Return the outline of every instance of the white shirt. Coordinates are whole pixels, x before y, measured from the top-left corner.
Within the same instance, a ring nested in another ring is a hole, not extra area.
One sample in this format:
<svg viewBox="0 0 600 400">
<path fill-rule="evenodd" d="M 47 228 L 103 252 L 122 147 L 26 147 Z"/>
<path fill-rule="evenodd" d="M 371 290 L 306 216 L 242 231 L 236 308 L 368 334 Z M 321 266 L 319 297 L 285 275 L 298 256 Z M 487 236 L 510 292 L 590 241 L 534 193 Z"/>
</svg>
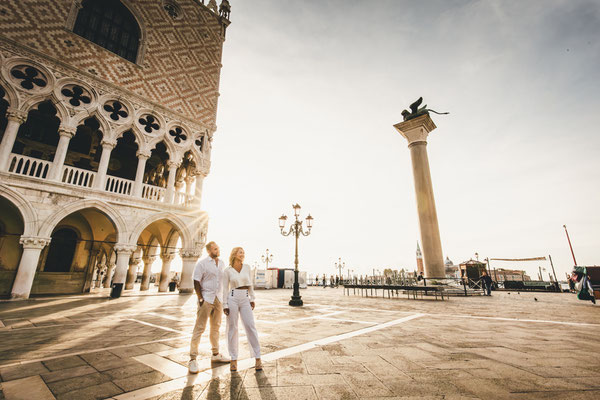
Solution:
<svg viewBox="0 0 600 400">
<path fill-rule="evenodd" d="M 213 305 L 216 296 L 222 304 L 223 303 L 222 288 L 223 270 L 225 269 L 225 265 L 222 260 L 217 259 L 218 263 L 210 257 L 208 256 L 196 263 L 193 275 L 193 280 L 199 282 L 201 287 L 201 293 L 204 300 Z"/>
<path fill-rule="evenodd" d="M 223 297 L 224 299 L 223 308 L 227 308 L 228 293 L 230 290 L 245 286 L 249 287 L 248 291 L 250 302 L 254 302 L 255 298 L 252 275 L 250 266 L 244 263 L 240 272 L 236 271 L 232 266 L 226 268 L 223 273 Z"/>
</svg>

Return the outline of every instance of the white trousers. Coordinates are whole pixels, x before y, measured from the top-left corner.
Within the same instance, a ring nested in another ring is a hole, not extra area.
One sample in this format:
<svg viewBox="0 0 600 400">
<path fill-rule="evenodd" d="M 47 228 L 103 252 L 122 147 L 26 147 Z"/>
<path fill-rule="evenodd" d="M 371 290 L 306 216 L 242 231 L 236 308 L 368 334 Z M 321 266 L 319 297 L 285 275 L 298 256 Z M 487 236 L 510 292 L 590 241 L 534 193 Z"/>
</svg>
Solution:
<svg viewBox="0 0 600 400">
<path fill-rule="evenodd" d="M 239 337 L 238 332 L 238 321 L 240 317 L 244 326 L 249 344 L 252 358 L 261 358 L 260 350 L 260 346 L 258 338 L 258 333 L 255 326 L 254 318 L 248 294 L 248 290 L 244 289 L 235 289 L 229 291 L 228 300 L 229 315 L 227 317 L 227 326 L 228 348 L 231 360 L 238 360 Z"/>
</svg>

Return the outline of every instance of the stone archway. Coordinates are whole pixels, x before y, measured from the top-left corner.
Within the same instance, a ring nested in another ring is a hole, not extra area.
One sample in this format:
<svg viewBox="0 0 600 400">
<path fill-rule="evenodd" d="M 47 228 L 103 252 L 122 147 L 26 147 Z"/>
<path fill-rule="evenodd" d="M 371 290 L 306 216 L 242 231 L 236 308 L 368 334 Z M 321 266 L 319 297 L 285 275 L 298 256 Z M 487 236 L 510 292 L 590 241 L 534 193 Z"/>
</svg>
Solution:
<svg viewBox="0 0 600 400">
<path fill-rule="evenodd" d="M 0 195 L 0 208 L 2 211 L 0 214 L 0 296 L 5 296 L 9 295 L 15 278 L 22 254 L 22 247 L 19 241 L 25 230 L 25 223 L 22 213 L 16 205 L 4 196 Z"/>
</svg>

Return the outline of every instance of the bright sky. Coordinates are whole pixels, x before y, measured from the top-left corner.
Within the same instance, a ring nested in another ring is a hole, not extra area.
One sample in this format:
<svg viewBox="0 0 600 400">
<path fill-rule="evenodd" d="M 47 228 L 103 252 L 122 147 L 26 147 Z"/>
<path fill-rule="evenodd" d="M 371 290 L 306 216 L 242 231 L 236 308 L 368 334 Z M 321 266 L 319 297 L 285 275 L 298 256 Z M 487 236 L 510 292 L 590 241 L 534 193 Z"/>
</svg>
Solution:
<svg viewBox="0 0 600 400">
<path fill-rule="evenodd" d="M 332 274 L 339 256 L 354 273 L 366 273 L 374 268 L 415 268 L 415 249 L 419 234 L 410 157 L 406 141 L 391 127 L 402 119 L 400 112 L 421 95 L 432 109 L 451 112 L 448 116 L 432 116 L 438 127 L 429 137 L 429 156 L 444 254 L 457 264 L 479 253 L 480 257 L 516 258 L 552 255 L 560 280 L 573 264 L 562 225 L 567 224 L 579 264 L 600 264 L 600 131 L 600 2 L 592 0 L 484 1 L 437 0 L 415 2 L 395 0 L 353 1 L 232 0 L 232 22 L 225 41 L 217 131 L 213 144 L 211 172 L 204 184 L 203 207 L 210 214 L 209 239 L 219 242 L 224 260 L 233 246 L 244 246 L 247 264 L 255 264 L 267 248 L 274 254 L 273 266 L 293 267 L 294 239 L 280 235 L 277 218 L 283 213 L 293 216 L 292 203 L 300 203 L 304 217 L 310 212 L 315 219 L 312 235 L 300 239 L 300 270 Z M 522 265 L 536 277 L 538 264 L 549 269 L 548 262 Z M 492 263 L 492 267 L 512 267 L 512 263 Z"/>
</svg>

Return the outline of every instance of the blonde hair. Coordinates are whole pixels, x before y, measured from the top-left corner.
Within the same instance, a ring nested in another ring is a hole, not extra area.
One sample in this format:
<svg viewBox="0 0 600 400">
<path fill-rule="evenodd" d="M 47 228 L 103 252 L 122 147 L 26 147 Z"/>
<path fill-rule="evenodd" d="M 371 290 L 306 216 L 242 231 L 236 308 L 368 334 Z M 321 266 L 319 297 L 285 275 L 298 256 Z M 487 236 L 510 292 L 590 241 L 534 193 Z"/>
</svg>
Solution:
<svg viewBox="0 0 600 400">
<path fill-rule="evenodd" d="M 234 247 L 231 252 L 229 259 L 229 265 L 232 266 L 238 251 L 244 249 L 241 247 Z"/>
<path fill-rule="evenodd" d="M 213 241 L 210 241 L 212 242 L 207 243 L 205 247 L 208 251 L 209 250 L 215 245 L 217 244 Z"/>
</svg>

